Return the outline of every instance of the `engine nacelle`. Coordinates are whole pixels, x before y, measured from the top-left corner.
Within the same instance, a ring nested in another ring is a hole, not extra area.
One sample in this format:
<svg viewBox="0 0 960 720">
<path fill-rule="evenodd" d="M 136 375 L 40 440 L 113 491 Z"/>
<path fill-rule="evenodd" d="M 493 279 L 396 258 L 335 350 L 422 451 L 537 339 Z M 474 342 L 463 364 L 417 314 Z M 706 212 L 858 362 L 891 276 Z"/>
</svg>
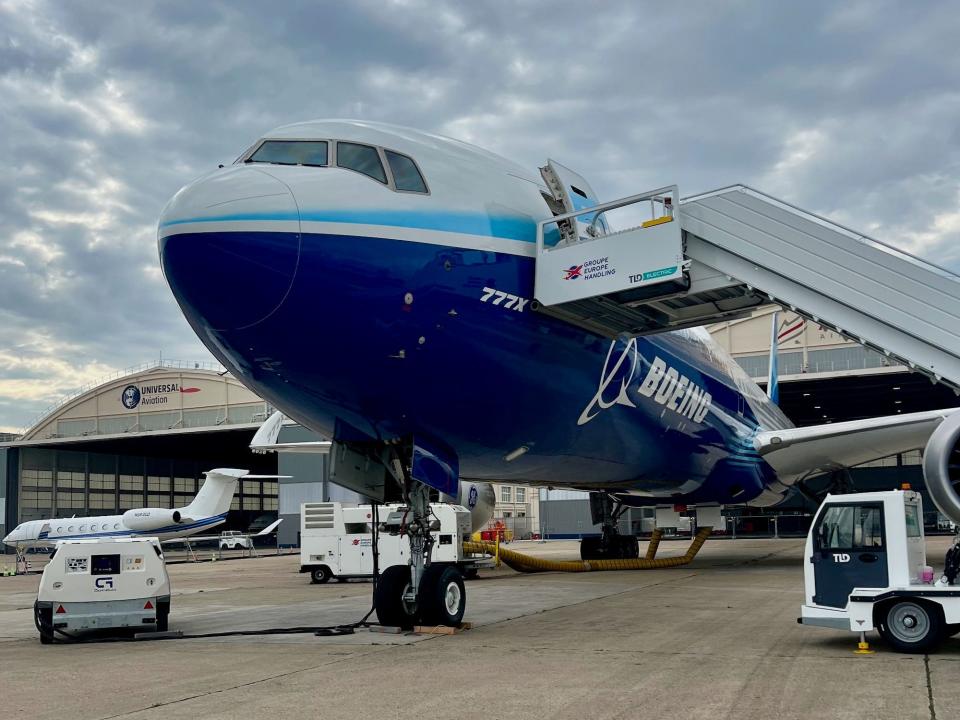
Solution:
<svg viewBox="0 0 960 720">
<path fill-rule="evenodd" d="M 493 516 L 496 503 L 496 498 L 493 486 L 489 483 L 483 482 L 473 482 L 460 480 L 457 499 L 447 495 L 441 496 L 445 502 L 453 502 L 467 508 L 471 514 L 471 532 L 475 532 L 483 528 Z"/>
<path fill-rule="evenodd" d="M 131 509 L 123 513 L 122 520 L 125 526 L 131 530 L 144 531 L 149 531 L 172 525 L 180 524 L 185 521 L 178 510 L 151 508 Z"/>
<path fill-rule="evenodd" d="M 960 493 L 957 488 L 960 483 L 960 412 L 954 412 L 939 425 L 929 438 L 923 456 L 923 471 L 927 490 L 941 513 L 954 522 L 960 524 Z"/>
</svg>

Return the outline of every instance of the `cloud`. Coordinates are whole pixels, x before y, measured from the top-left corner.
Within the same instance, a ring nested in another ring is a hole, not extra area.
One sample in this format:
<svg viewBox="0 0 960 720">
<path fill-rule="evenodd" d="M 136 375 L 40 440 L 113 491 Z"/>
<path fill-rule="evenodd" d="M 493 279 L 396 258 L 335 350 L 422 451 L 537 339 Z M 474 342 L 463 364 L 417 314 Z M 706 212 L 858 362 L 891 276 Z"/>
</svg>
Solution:
<svg viewBox="0 0 960 720">
<path fill-rule="evenodd" d="M 5 163 L 0 195 L 0 427 L 22 426 L 40 405 L 92 378 L 160 355 L 206 359 L 163 282 L 156 251 L 155 221 L 165 202 L 184 182 L 230 160 L 273 126 L 316 117 L 358 117 L 406 124 L 459 137 L 533 167 L 552 157 L 586 175 L 602 197 L 616 197 L 676 182 L 685 195 L 742 181 L 924 256 L 960 269 L 960 130 L 955 119 L 960 116 L 960 55 L 954 51 L 960 16 L 950 2 L 924 4 L 860 2 L 639 4 L 625 1 L 591 5 L 533 0 L 508 4 L 362 0 L 354 3 L 150 2 L 136 4 L 0 0 L 0 146 Z"/>
</svg>

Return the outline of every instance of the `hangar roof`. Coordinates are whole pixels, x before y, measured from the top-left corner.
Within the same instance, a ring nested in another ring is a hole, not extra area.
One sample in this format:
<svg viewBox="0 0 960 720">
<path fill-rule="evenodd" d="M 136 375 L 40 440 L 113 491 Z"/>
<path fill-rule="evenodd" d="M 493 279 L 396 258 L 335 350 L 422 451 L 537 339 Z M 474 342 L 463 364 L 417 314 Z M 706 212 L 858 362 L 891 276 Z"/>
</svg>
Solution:
<svg viewBox="0 0 960 720">
<path fill-rule="evenodd" d="M 16 445 L 76 442 L 122 438 L 148 433 L 153 436 L 257 427 L 273 411 L 263 400 L 248 390 L 233 377 L 209 364 L 163 361 L 144 366 L 112 378 L 67 398 L 46 412 L 15 441 Z"/>
</svg>

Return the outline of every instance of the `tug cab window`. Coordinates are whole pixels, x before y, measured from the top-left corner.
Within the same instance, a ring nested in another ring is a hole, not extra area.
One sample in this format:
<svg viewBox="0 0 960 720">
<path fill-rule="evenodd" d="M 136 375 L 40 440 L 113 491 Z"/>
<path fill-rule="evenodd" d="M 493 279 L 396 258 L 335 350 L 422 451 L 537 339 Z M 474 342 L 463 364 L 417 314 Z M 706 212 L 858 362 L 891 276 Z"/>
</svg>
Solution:
<svg viewBox="0 0 960 720">
<path fill-rule="evenodd" d="M 388 150 L 384 150 L 393 175 L 396 189 L 400 191 L 427 193 L 426 184 L 419 170 L 413 160 L 407 156 Z"/>
<path fill-rule="evenodd" d="M 263 163 L 289 165 L 326 166 L 328 162 L 328 143 L 324 141 L 289 141 L 267 140 L 251 155 L 246 162 L 251 163 Z"/>
<path fill-rule="evenodd" d="M 826 510 L 817 533 L 818 549 L 824 550 L 879 549 L 884 547 L 882 508 L 878 505 L 833 505 Z"/>
<path fill-rule="evenodd" d="M 387 184 L 386 174 L 377 149 L 370 146 L 347 142 L 338 142 L 336 162 L 338 167 L 350 169 L 370 177 L 382 183 Z"/>
</svg>

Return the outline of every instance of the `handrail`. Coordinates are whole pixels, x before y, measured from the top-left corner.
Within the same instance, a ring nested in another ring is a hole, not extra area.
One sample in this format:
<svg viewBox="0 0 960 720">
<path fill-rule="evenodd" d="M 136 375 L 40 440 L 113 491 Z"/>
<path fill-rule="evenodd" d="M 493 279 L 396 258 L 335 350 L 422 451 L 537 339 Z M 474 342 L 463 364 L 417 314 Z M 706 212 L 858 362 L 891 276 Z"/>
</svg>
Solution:
<svg viewBox="0 0 960 720">
<path fill-rule="evenodd" d="M 960 274 L 931 261 L 916 256 L 900 248 L 851 228 L 831 219 L 811 211 L 742 183 L 737 183 L 731 185 L 685 197 L 680 199 L 680 204 L 688 203 L 738 190 L 743 191 L 768 201 L 772 201 L 794 212 L 813 218 L 831 229 L 839 229 L 851 239 L 864 244 L 872 243 L 878 245 L 910 262 L 937 270 L 948 279 L 960 282 Z"/>
<path fill-rule="evenodd" d="M 536 248 L 539 255 L 544 249 L 544 230 L 547 224 L 555 224 L 587 214 L 601 214 L 607 211 L 617 209 L 670 194 L 674 211 L 677 207 L 680 201 L 677 184 L 659 188 L 655 190 L 588 207 L 583 209 L 554 216 L 537 222 Z"/>
</svg>

